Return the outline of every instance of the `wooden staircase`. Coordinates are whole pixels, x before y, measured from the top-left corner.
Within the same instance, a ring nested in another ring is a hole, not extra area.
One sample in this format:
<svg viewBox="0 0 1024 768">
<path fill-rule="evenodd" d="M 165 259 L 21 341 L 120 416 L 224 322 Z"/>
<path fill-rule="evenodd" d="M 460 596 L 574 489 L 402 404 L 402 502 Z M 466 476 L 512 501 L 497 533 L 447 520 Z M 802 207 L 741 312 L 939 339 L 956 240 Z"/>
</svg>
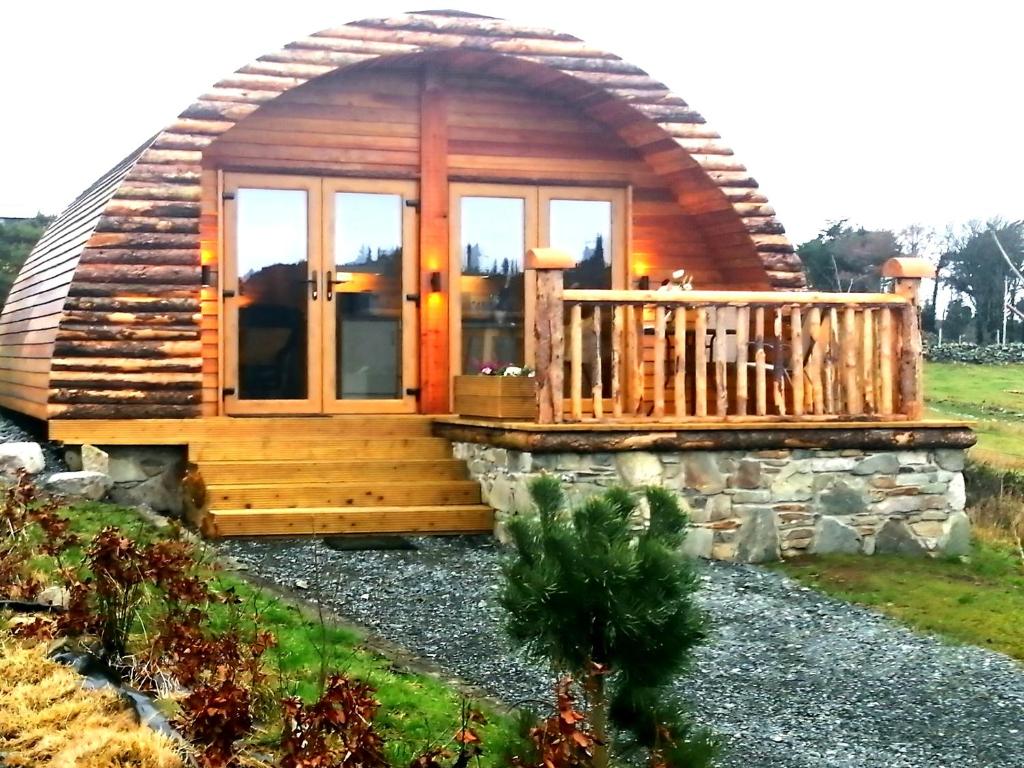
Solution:
<svg viewBox="0 0 1024 768">
<path fill-rule="evenodd" d="M 362 415 L 358 416 L 249 418 L 222 419 L 223 429 L 209 429 L 189 438 L 189 457 L 205 487 L 205 502 L 196 520 L 206 535 L 213 537 L 261 535 L 421 533 L 490 533 L 493 527 L 493 511 L 481 502 L 479 483 L 470 479 L 464 462 L 453 458 L 449 441 L 431 436 L 431 416 Z"/>
</svg>

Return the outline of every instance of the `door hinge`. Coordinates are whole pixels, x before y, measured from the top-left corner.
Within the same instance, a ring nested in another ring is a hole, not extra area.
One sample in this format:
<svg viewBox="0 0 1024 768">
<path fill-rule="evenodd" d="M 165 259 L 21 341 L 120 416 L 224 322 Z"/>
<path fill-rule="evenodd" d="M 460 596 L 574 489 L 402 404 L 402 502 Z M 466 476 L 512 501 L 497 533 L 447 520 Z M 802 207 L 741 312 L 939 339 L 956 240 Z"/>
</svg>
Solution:
<svg viewBox="0 0 1024 768">
<path fill-rule="evenodd" d="M 226 387 L 222 389 L 223 396 L 232 396 L 236 394 L 236 389 L 232 387 Z"/>
<path fill-rule="evenodd" d="M 419 211 L 420 209 L 420 201 L 418 200 L 409 199 L 405 201 L 405 206 L 413 208 Z"/>
<path fill-rule="evenodd" d="M 405 395 L 415 396 L 419 396 L 421 393 L 421 389 L 418 387 L 411 388 L 405 388 Z"/>
<path fill-rule="evenodd" d="M 236 294 L 234 290 L 226 289 L 222 291 L 222 298 L 230 298 L 235 297 Z"/>
<path fill-rule="evenodd" d="M 222 200 L 235 200 L 236 196 L 234 192 L 222 192 Z"/>
<path fill-rule="evenodd" d="M 418 306 L 420 305 L 420 298 L 421 300 L 420 294 L 416 293 L 410 293 L 405 295 L 405 300 L 413 302 Z"/>
</svg>

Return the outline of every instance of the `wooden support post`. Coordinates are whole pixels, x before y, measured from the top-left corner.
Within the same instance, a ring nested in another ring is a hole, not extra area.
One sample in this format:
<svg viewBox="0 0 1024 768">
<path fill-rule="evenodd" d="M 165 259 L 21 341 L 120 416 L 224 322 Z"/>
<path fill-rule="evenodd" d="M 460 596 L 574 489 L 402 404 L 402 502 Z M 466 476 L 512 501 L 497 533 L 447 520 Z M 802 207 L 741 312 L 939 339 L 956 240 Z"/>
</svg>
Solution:
<svg viewBox="0 0 1024 768">
<path fill-rule="evenodd" d="M 839 347 L 838 314 L 835 307 L 831 307 L 823 320 L 822 333 L 825 343 L 824 378 L 825 400 L 825 413 L 830 414 L 838 413 L 836 391 L 836 355 Z"/>
<path fill-rule="evenodd" d="M 707 310 L 703 307 L 696 307 L 694 326 L 695 330 L 694 361 L 695 372 L 694 405 L 694 415 L 698 417 L 707 416 L 707 352 L 706 348 L 707 322 Z"/>
<path fill-rule="evenodd" d="M 536 271 L 535 336 L 535 346 L 538 416 L 538 423 L 560 423 L 563 419 L 564 385 L 564 270 L 575 265 L 575 260 L 566 253 L 552 249 L 538 248 L 527 251 L 525 267 Z"/>
<path fill-rule="evenodd" d="M 600 305 L 594 305 L 593 310 L 592 321 L 594 345 L 593 356 L 593 363 L 591 371 L 592 395 L 592 407 L 594 418 L 598 420 L 603 420 L 603 383 L 602 346 L 601 342 L 602 332 L 602 313 Z"/>
<path fill-rule="evenodd" d="M 767 386 L 766 355 L 764 335 L 765 330 L 765 307 L 757 307 L 755 311 L 755 371 L 756 415 L 763 416 L 767 414 Z"/>
<path fill-rule="evenodd" d="M 447 285 L 449 272 L 449 218 L 447 102 L 443 80 L 439 72 L 427 66 L 423 76 L 420 98 L 421 112 L 419 219 L 419 294 L 425 298 L 420 303 L 420 408 L 423 413 L 447 413 L 450 409 L 449 290 Z M 431 275 L 434 271 L 442 275 L 442 291 L 432 291 Z"/>
<path fill-rule="evenodd" d="M 865 412 L 870 415 L 877 413 L 876 389 L 875 385 L 874 334 L 874 314 L 872 308 L 866 308 L 861 312 L 862 374 L 862 384 Z"/>
<path fill-rule="evenodd" d="M 623 320 L 624 308 L 616 305 L 612 310 L 611 366 L 610 376 L 611 394 L 613 417 L 618 418 L 623 415 L 623 393 L 621 384 L 622 372 L 622 356 L 624 337 L 624 329 Z"/>
<path fill-rule="evenodd" d="M 583 365 L 582 356 L 582 306 L 578 303 L 572 305 L 570 309 L 570 386 L 571 416 L 572 420 L 577 422 L 582 420 L 583 413 L 582 404 L 582 371 Z"/>
<path fill-rule="evenodd" d="M 802 318 L 802 312 L 799 306 L 794 306 L 791 310 L 790 320 L 791 324 L 791 353 L 790 357 L 791 365 L 792 411 L 794 415 L 799 416 L 804 414 L 804 338 Z"/>
<path fill-rule="evenodd" d="M 844 385 L 846 396 L 846 412 L 850 415 L 861 415 L 863 411 L 863 400 L 859 382 L 858 357 L 860 346 L 856 331 L 856 310 L 852 307 L 845 307 L 843 315 L 843 363 Z"/>
<path fill-rule="evenodd" d="M 750 327 L 750 310 L 748 306 L 742 306 L 737 309 L 737 321 L 735 338 L 737 355 L 735 365 L 736 397 L 736 404 L 735 413 L 740 416 L 747 416 L 748 406 L 748 339 Z"/>
<path fill-rule="evenodd" d="M 666 341 L 666 308 L 662 305 L 657 305 L 655 309 L 655 337 L 653 371 L 654 402 L 653 413 L 654 418 L 663 418 L 665 413 L 665 385 L 666 381 L 665 366 L 667 352 Z"/>
<path fill-rule="evenodd" d="M 673 317 L 674 323 L 674 402 L 675 418 L 680 419 L 687 415 L 686 397 L 686 310 L 682 305 L 675 309 Z"/>
<path fill-rule="evenodd" d="M 810 308 L 808 318 L 811 343 L 808 371 L 810 383 L 812 409 L 814 414 L 822 416 L 825 412 L 825 403 L 823 381 L 823 347 L 826 341 L 822 333 L 821 309 L 815 306 Z"/>
<path fill-rule="evenodd" d="M 909 419 L 919 420 L 923 414 L 923 345 L 921 335 L 918 297 L 921 279 L 935 277 L 935 268 L 924 259 L 895 257 L 882 266 L 882 277 L 894 278 L 894 293 L 906 300 L 907 304 L 903 310 L 901 327 L 902 335 L 899 359 L 901 412 Z"/>
<path fill-rule="evenodd" d="M 783 308 L 779 307 L 775 311 L 773 330 L 774 353 L 773 358 L 773 399 L 779 416 L 787 415 L 785 377 L 786 373 L 784 349 L 784 335 Z"/>
<path fill-rule="evenodd" d="M 716 416 L 725 417 L 728 412 L 728 377 L 727 354 L 727 309 L 723 307 L 717 307 L 716 314 L 715 355 Z"/>
<path fill-rule="evenodd" d="M 879 327 L 879 387 L 880 391 L 879 404 L 879 410 L 882 415 L 892 415 L 894 411 L 893 399 L 894 389 L 893 373 L 894 341 L 894 332 L 891 308 L 885 307 L 880 310 Z"/>
</svg>

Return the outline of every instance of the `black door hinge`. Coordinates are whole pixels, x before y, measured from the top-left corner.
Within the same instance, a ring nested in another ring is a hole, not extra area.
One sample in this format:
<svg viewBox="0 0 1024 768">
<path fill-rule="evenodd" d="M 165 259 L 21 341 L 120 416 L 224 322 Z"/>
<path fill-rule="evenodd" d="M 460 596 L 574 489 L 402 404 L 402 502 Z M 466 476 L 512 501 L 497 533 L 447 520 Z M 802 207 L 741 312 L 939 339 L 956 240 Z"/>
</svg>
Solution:
<svg viewBox="0 0 1024 768">
<path fill-rule="evenodd" d="M 223 396 L 232 396 L 236 394 L 236 389 L 232 387 L 226 387 L 222 389 Z"/>
<path fill-rule="evenodd" d="M 222 200 L 228 201 L 229 200 L 234 200 L 236 196 L 234 192 L 222 192 Z"/>
<path fill-rule="evenodd" d="M 226 289 L 222 291 L 222 298 L 230 298 L 235 297 L 236 294 L 234 290 Z"/>
<path fill-rule="evenodd" d="M 420 209 L 420 201 L 418 200 L 408 199 L 410 200 L 405 200 L 405 206 L 415 208 L 418 212 Z"/>
<path fill-rule="evenodd" d="M 414 387 L 412 388 L 405 388 L 405 395 L 415 396 L 419 396 L 422 390 L 418 387 Z"/>
<path fill-rule="evenodd" d="M 405 300 L 413 302 L 418 306 L 420 305 L 420 294 L 416 293 L 410 293 L 405 295 Z"/>
</svg>

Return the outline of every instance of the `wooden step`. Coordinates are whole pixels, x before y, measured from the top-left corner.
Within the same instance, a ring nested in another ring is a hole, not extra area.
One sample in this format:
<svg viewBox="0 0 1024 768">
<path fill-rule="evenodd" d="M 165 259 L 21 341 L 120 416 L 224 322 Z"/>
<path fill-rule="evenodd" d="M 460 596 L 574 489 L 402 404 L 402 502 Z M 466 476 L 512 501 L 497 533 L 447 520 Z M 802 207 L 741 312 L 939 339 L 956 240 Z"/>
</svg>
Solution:
<svg viewBox="0 0 1024 768">
<path fill-rule="evenodd" d="M 479 483 L 471 480 L 446 480 L 432 481 L 416 480 L 396 482 L 402 478 L 394 478 L 390 481 L 346 483 L 309 483 L 249 484 L 207 485 L 207 501 L 210 509 L 269 509 L 339 507 L 396 507 L 479 504 L 481 500 Z"/>
<path fill-rule="evenodd" d="M 403 459 L 414 460 L 451 458 L 451 447 L 448 440 L 433 437 L 403 438 L 324 439 L 317 440 L 297 439 L 287 432 L 276 436 L 244 441 L 203 442 L 191 443 L 189 447 L 189 459 L 195 462 L 214 461 L 274 461 L 284 459 L 314 461 L 354 461 L 370 459 Z M 364 435 L 373 430 L 368 424 L 361 431 Z"/>
<path fill-rule="evenodd" d="M 204 517 L 203 530 L 205 535 L 213 537 L 275 535 L 298 535 L 407 533 L 442 534 L 491 533 L 493 529 L 493 511 L 485 505 L 472 505 L 427 506 L 244 510 L 236 509 L 211 511 Z"/>
<path fill-rule="evenodd" d="M 466 480 L 468 475 L 465 462 L 454 459 L 381 459 L 360 461 L 325 461 L 311 462 L 304 460 L 212 461 L 203 461 L 199 466 L 200 477 L 209 485 L 234 484 L 251 484 L 270 485 L 280 483 L 311 482 L 349 482 L 403 479 L 410 482 L 421 480 Z"/>
</svg>

